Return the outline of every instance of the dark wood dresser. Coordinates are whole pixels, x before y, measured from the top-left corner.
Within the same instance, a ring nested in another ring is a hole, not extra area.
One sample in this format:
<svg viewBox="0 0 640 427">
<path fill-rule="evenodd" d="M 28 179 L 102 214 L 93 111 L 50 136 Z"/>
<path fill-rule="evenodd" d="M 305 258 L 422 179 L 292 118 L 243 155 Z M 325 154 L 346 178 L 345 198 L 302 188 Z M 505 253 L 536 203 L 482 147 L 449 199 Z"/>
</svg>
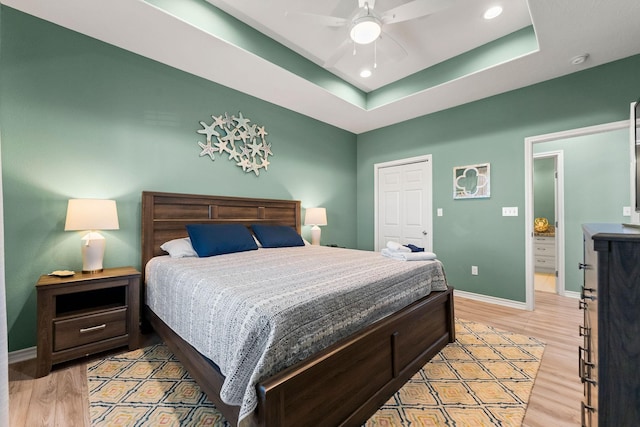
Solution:
<svg viewBox="0 0 640 427">
<path fill-rule="evenodd" d="M 640 229 L 619 224 L 584 224 L 583 228 L 584 236 L 584 262 L 579 266 L 584 272 L 584 283 L 581 294 L 580 308 L 584 310 L 584 323 L 580 328 L 580 335 L 584 337 L 584 344 L 579 349 L 579 373 L 584 386 L 584 397 L 582 403 L 582 425 L 587 427 L 624 426 L 640 426 Z"/>
</svg>

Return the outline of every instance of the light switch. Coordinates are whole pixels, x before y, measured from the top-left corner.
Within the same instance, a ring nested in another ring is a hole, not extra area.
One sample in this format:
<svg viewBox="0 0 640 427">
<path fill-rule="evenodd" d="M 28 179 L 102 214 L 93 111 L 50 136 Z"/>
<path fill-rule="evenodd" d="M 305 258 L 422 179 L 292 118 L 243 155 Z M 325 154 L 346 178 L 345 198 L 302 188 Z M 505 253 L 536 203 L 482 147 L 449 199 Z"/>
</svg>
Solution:
<svg viewBox="0 0 640 427">
<path fill-rule="evenodd" d="M 437 211 L 437 215 L 438 217 L 442 217 L 443 215 L 443 210 L 442 208 L 438 208 Z"/>
<path fill-rule="evenodd" d="M 503 207 L 502 210 L 502 216 L 518 216 L 518 207 Z"/>
</svg>

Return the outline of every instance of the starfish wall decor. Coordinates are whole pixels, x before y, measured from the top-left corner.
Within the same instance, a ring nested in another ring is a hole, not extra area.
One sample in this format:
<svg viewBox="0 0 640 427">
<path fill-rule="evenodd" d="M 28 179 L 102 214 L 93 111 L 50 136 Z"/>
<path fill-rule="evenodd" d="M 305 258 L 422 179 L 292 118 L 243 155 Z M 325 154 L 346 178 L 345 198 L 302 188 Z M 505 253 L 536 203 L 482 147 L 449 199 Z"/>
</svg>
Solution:
<svg viewBox="0 0 640 427">
<path fill-rule="evenodd" d="M 214 121 L 209 125 L 200 120 L 202 128 L 196 132 L 206 136 L 206 143 L 197 142 L 201 149 L 200 157 L 208 156 L 215 161 L 215 154 L 228 155 L 228 159 L 233 161 L 247 173 L 254 172 L 257 177 L 260 173 L 260 169 L 268 170 L 270 164 L 268 157 L 273 155 L 270 144 L 266 141 L 267 132 L 264 127 L 253 124 L 239 112 L 237 116 L 230 116 L 225 112 L 224 116 L 211 116 Z"/>
</svg>

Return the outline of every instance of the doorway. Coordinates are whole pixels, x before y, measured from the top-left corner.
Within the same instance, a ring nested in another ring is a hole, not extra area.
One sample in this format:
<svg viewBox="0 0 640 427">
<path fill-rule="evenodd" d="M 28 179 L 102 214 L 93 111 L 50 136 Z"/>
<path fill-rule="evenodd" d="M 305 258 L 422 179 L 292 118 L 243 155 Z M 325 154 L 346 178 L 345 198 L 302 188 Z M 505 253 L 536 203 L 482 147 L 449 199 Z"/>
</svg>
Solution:
<svg viewBox="0 0 640 427">
<path fill-rule="evenodd" d="M 629 188 L 631 165 L 629 154 L 629 120 L 525 138 L 525 261 L 526 280 L 525 295 L 525 308 L 532 311 L 535 307 L 534 266 L 534 229 L 533 180 L 534 153 L 564 149 L 564 173 L 558 175 L 564 177 L 565 183 L 558 188 L 567 187 L 563 197 L 564 214 L 558 216 L 564 219 L 564 227 L 560 223 L 556 235 L 558 259 L 556 261 L 560 278 L 564 278 L 564 296 L 579 297 L 581 278 L 577 266 L 582 258 L 582 224 L 590 222 L 630 222 L 629 214 L 622 214 L 630 205 Z"/>
<path fill-rule="evenodd" d="M 534 291 L 549 292 L 564 295 L 564 261 L 564 251 L 563 238 L 559 238 L 564 230 L 564 154 L 563 150 L 558 150 L 534 153 L 533 184 L 533 196 L 534 230 L 533 241 L 534 267 Z"/>
<path fill-rule="evenodd" d="M 432 229 L 432 166 L 431 155 L 416 157 L 378 164 L 374 164 L 374 198 L 375 250 L 378 251 L 385 247 L 388 241 L 395 241 L 402 244 L 412 244 L 423 248 L 427 251 L 432 251 L 433 242 Z"/>
</svg>

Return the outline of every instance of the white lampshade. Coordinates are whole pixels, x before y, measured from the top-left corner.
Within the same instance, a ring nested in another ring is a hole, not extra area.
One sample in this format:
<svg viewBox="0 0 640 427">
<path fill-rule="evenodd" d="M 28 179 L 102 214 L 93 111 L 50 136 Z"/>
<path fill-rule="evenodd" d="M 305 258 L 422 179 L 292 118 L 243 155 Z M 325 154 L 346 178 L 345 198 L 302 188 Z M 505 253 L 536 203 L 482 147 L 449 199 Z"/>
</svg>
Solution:
<svg viewBox="0 0 640 427">
<path fill-rule="evenodd" d="M 88 232 L 82 239 L 83 272 L 98 272 L 103 270 L 103 261 L 105 246 L 105 238 L 95 230 L 112 230 L 119 229 L 119 225 L 115 200 L 91 199 L 70 199 L 68 202 L 65 230 L 69 231 L 78 230 L 87 230 Z"/>
<path fill-rule="evenodd" d="M 65 231 L 82 230 L 112 230 L 119 229 L 119 225 L 115 200 L 91 199 L 69 199 L 68 204 L 65 226 Z"/>
<path fill-rule="evenodd" d="M 305 214 L 305 225 L 312 225 L 311 233 L 312 239 L 312 245 L 319 245 L 321 236 L 321 230 L 318 226 L 323 225 L 321 226 L 327 225 L 326 208 L 307 208 Z"/>
<path fill-rule="evenodd" d="M 305 225 L 316 225 L 321 226 L 327 225 L 326 208 L 307 208 L 305 214 Z"/>
<path fill-rule="evenodd" d="M 376 40 L 381 35 L 381 26 L 380 21 L 375 17 L 370 15 L 366 15 L 355 20 L 350 32 L 350 37 L 355 43 L 362 44 L 369 44 Z"/>
</svg>

